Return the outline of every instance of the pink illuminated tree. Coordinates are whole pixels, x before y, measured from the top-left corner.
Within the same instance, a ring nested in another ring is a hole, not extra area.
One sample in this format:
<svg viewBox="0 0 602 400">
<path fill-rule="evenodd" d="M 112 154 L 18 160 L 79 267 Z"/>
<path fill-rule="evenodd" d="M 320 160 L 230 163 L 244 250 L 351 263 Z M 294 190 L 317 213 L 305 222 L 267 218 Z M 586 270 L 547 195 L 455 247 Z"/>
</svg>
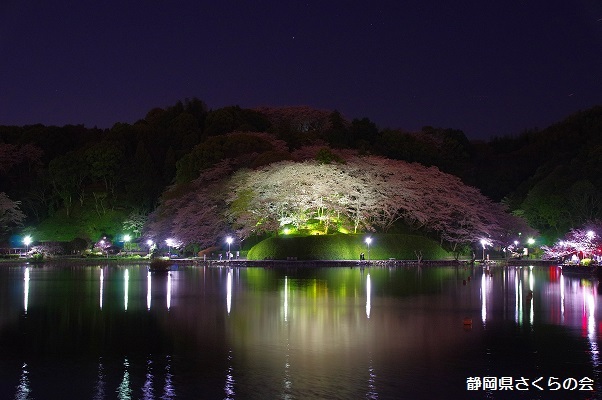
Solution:
<svg viewBox="0 0 602 400">
<path fill-rule="evenodd" d="M 504 245 L 517 229 L 528 230 L 527 225 L 519 218 L 508 213 L 502 205 L 493 202 L 481 194 L 477 189 L 463 184 L 459 178 L 444 173 L 435 168 L 377 157 L 351 157 L 344 163 L 322 164 L 316 161 L 306 161 L 301 163 L 285 162 L 270 165 L 256 171 L 244 171 L 235 175 L 231 193 L 227 201 L 230 210 L 229 219 L 243 234 L 269 232 L 288 225 L 301 228 L 310 220 L 322 221 L 326 234 L 331 221 L 344 221 L 350 231 L 387 230 L 400 220 L 417 230 L 433 233 L 452 250 L 463 244 L 478 242 L 481 238 L 486 238 L 496 245 Z"/>
<path fill-rule="evenodd" d="M 231 168 L 229 161 L 225 161 L 217 164 L 212 168 L 206 170 L 196 179 L 192 182 L 185 184 L 171 186 L 163 195 L 159 207 L 149 215 L 148 221 L 143 230 L 143 236 L 148 238 L 158 243 L 169 238 L 179 242 L 184 246 L 194 244 L 204 247 L 208 247 L 214 244 L 218 238 L 224 235 L 228 230 L 224 217 L 223 199 L 225 196 L 223 183 L 228 178 Z"/>
<path fill-rule="evenodd" d="M 282 161 L 254 169 L 242 169 L 231 175 L 232 165 L 226 161 L 204 171 L 193 182 L 173 186 L 164 194 L 160 206 L 149 218 L 146 235 L 177 237 L 186 244 L 193 243 L 210 246 L 227 233 L 236 233 L 241 240 L 253 234 L 274 233 L 289 229 L 326 234 L 334 229 L 352 232 L 387 231 L 400 221 L 416 231 L 436 237 L 450 250 L 458 251 L 464 246 L 477 243 L 484 238 L 497 246 L 505 246 L 519 232 L 527 233 L 529 228 L 523 220 L 508 213 L 503 206 L 490 200 L 474 188 L 464 184 L 459 178 L 442 172 L 436 168 L 373 156 L 360 157 L 347 154 L 344 159 L 322 152 L 328 162 L 308 159 L 302 162 Z M 319 154 L 320 149 L 312 149 L 309 153 Z"/>
<path fill-rule="evenodd" d="M 553 246 L 542 246 L 544 253 L 543 257 L 547 259 L 558 259 L 563 260 L 574 255 L 580 259 L 587 258 L 594 258 L 599 256 L 602 249 L 602 224 L 599 220 L 587 224 L 582 227 L 570 230 L 564 237 L 555 242 Z"/>
</svg>

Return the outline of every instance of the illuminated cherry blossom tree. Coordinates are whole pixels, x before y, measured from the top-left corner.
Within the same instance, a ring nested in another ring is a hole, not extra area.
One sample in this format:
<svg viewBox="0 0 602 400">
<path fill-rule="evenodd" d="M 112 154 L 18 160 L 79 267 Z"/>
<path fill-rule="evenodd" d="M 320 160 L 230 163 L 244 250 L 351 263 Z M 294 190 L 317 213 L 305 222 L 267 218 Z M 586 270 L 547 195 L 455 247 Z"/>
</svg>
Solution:
<svg viewBox="0 0 602 400">
<path fill-rule="evenodd" d="M 341 232 L 387 231 L 400 221 L 416 231 L 438 237 L 443 245 L 453 251 L 459 251 L 461 246 L 478 243 L 483 237 L 495 245 L 505 246 L 519 232 L 527 233 L 529 228 L 522 220 L 507 213 L 502 205 L 492 202 L 476 189 L 466 185 L 458 178 L 440 171 L 436 168 L 373 156 L 362 157 L 346 155 L 345 160 L 340 155 L 325 157 L 328 162 L 314 160 L 277 162 L 257 169 L 242 169 L 231 175 L 234 167 L 226 161 L 202 172 L 199 178 L 185 185 L 175 185 L 165 193 L 160 206 L 149 218 L 145 235 L 157 237 L 174 237 L 186 244 L 213 245 L 228 233 L 236 233 L 241 240 L 253 234 L 285 232 L 292 230 L 314 234 L 326 234 L 337 230 Z M 319 154 L 320 149 L 312 149 L 311 153 Z"/>
<path fill-rule="evenodd" d="M 345 225 L 352 232 L 371 230 L 387 231 L 400 219 L 415 229 L 436 234 L 442 241 L 454 250 L 459 244 L 474 243 L 485 237 L 497 245 L 503 245 L 518 232 L 527 232 L 529 228 L 522 220 L 507 213 L 502 206 L 489 200 L 476 189 L 462 183 L 459 178 L 444 173 L 435 168 L 377 157 L 353 157 L 342 163 L 323 164 L 313 161 L 306 161 L 301 163 L 285 162 L 270 165 L 258 170 L 241 172 L 234 176 L 231 195 L 227 200 L 230 210 L 229 219 L 244 234 L 271 231 L 290 225 L 298 229 L 303 228 L 311 219 L 320 221 L 326 234 L 332 221 Z"/>
<path fill-rule="evenodd" d="M 224 218 L 223 200 L 225 196 L 223 183 L 232 169 L 228 161 L 224 161 L 211 168 L 206 170 L 195 180 L 185 185 L 175 185 L 171 187 L 164 193 L 158 208 L 150 215 L 143 231 L 143 236 L 158 243 L 170 238 L 183 246 L 194 244 L 204 247 L 209 247 L 229 231 Z"/>
<path fill-rule="evenodd" d="M 547 259 L 565 259 L 570 256 L 575 255 L 581 258 L 592 258 L 599 255 L 602 248 L 602 223 L 598 222 L 591 222 L 582 227 L 570 230 L 564 237 L 560 239 L 552 246 L 542 246 L 544 253 L 543 257 Z"/>
</svg>

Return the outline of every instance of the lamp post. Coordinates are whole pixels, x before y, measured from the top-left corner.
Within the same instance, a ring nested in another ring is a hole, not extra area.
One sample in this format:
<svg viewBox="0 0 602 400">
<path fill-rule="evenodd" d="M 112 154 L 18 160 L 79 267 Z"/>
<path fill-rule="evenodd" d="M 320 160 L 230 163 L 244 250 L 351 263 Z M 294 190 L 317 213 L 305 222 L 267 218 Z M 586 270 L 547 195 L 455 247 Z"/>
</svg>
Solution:
<svg viewBox="0 0 602 400">
<path fill-rule="evenodd" d="M 124 246 L 126 250 L 126 254 L 128 251 L 128 243 L 131 239 L 131 236 L 129 234 L 125 234 L 127 235 L 124 235 Z"/>
<path fill-rule="evenodd" d="M 168 255 L 171 260 L 171 248 L 174 244 L 174 243 L 173 239 L 169 238 L 170 239 L 166 239 L 166 241 L 165 241 L 168 246 Z"/>
<path fill-rule="evenodd" d="M 482 246 L 483 250 L 483 254 L 482 258 L 484 262 L 485 260 L 485 248 L 487 244 L 487 240 L 485 239 L 481 239 L 480 242 Z"/>
<path fill-rule="evenodd" d="M 372 239 L 371 237 L 367 237 L 365 240 L 366 245 L 367 243 L 368 257 L 368 261 L 370 261 L 370 245 L 372 241 Z"/>
<path fill-rule="evenodd" d="M 228 252 L 227 256 L 228 260 L 229 261 L 231 257 L 231 245 L 233 241 L 233 238 L 230 236 L 229 235 L 226 239 L 226 243 L 228 244 Z"/>
<path fill-rule="evenodd" d="M 152 247 L 154 243 L 151 239 L 149 239 L 146 241 L 147 247 L 148 245 L 148 251 L 150 255 L 152 248 Z"/>
<path fill-rule="evenodd" d="M 28 251 L 28 246 L 31 244 L 32 240 L 31 236 L 28 235 L 24 237 L 23 242 L 26 246 L 26 250 L 25 254 L 27 255 Z"/>
<path fill-rule="evenodd" d="M 108 247 L 110 247 L 110 245 L 105 241 L 106 237 L 103 237 L 103 239 L 101 239 L 99 243 L 101 246 L 101 252 L 104 251 L 106 252 L 106 256 L 108 260 L 109 253 L 108 255 Z"/>
<path fill-rule="evenodd" d="M 536 241 L 532 238 L 529 238 L 527 241 L 527 242 L 529 246 L 528 250 L 528 254 L 527 257 L 530 258 L 531 256 L 531 250 L 530 252 L 531 247 L 535 242 Z"/>
</svg>

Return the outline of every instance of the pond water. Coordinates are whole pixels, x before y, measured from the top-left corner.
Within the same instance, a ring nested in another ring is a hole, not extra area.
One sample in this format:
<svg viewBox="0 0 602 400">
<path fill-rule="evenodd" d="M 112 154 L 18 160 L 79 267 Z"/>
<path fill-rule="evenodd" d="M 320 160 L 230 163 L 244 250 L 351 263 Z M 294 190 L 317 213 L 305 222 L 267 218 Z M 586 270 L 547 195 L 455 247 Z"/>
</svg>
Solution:
<svg viewBox="0 0 602 400">
<path fill-rule="evenodd" d="M 165 275 L 149 274 L 145 265 L 106 265 L 90 266 L 45 264 L 41 267 L 0 265 L 0 399 L 451 399 L 455 398 L 496 399 L 589 399 L 602 398 L 599 345 L 602 326 L 598 280 L 567 275 L 557 267 L 457 267 L 333 268 L 219 268 L 184 266 Z"/>
</svg>

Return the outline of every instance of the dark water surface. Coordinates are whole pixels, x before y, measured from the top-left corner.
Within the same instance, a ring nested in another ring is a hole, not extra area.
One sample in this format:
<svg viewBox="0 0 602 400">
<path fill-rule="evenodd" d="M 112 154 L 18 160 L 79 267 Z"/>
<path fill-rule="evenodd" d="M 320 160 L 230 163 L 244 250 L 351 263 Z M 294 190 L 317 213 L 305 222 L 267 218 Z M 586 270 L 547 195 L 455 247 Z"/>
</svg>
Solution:
<svg viewBox="0 0 602 400">
<path fill-rule="evenodd" d="M 0 399 L 451 399 L 472 398 L 495 399 L 602 399 L 599 345 L 602 326 L 598 280 L 567 275 L 555 267 L 475 267 L 319 268 L 223 268 L 181 267 L 167 275 L 149 275 L 145 265 L 75 266 L 77 265 L 0 266 Z"/>
</svg>

